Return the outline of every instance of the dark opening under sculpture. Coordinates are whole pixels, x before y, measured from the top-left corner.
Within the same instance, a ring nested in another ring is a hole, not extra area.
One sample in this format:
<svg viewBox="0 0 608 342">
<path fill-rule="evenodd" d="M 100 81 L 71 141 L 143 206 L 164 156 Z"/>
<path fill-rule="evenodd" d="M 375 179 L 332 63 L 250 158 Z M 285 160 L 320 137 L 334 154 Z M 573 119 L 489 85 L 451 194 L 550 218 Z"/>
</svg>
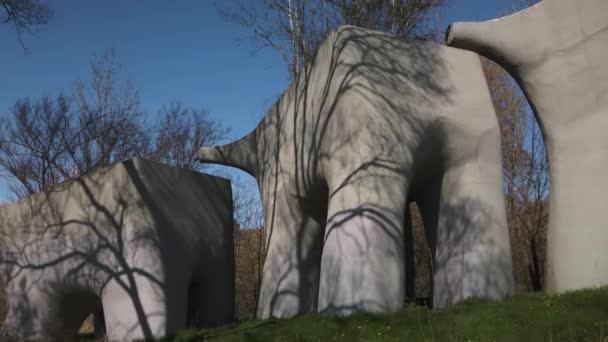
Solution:
<svg viewBox="0 0 608 342">
<path fill-rule="evenodd" d="M 517 80 L 531 104 L 543 133 L 551 170 L 550 214 L 547 247 L 546 289 L 557 292 L 595 286 L 608 285 L 608 198 L 608 95 L 608 0 L 545 0 L 527 9 L 500 19 L 477 23 L 454 23 L 447 32 L 447 44 L 477 52 L 500 64 Z"/>
<path fill-rule="evenodd" d="M 135 159 L 96 171 L 65 184 L 61 184 L 48 193 L 39 193 L 12 204 L 0 206 L 0 271 L 4 280 L 8 312 L 3 328 L 15 331 L 27 340 L 40 338 L 61 341 L 71 340 L 88 314 L 94 313 L 99 327 L 105 325 L 108 339 L 121 341 L 164 337 L 187 327 L 200 327 L 225 323 L 232 321 L 234 310 L 234 258 L 232 246 L 232 204 L 230 184 L 227 180 L 140 159 Z"/>
<path fill-rule="evenodd" d="M 254 131 L 236 142 L 220 147 L 202 147 L 199 151 L 200 161 L 237 167 L 253 175 L 258 182 L 264 207 L 267 233 L 267 247 L 257 318 L 288 317 L 312 309 L 340 315 L 356 311 L 383 312 L 399 309 L 413 288 L 413 265 L 411 231 L 407 210 L 409 202 L 416 201 L 421 210 L 433 259 L 434 306 L 441 307 L 472 297 L 502 298 L 513 291 L 511 255 L 504 207 L 499 128 L 478 56 L 471 52 L 419 41 L 396 38 L 374 31 L 346 26 L 334 32 L 320 48 L 314 62 L 288 89 L 266 115 Z"/>
</svg>

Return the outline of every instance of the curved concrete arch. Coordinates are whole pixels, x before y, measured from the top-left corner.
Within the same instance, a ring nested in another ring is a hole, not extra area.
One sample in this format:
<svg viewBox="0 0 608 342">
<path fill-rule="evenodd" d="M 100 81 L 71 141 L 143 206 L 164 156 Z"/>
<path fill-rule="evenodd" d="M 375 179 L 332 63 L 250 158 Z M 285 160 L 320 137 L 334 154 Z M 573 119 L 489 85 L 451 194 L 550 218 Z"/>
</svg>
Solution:
<svg viewBox="0 0 608 342">
<path fill-rule="evenodd" d="M 607 208 L 608 179 L 605 175 L 608 168 L 608 68 L 606 63 L 608 52 L 608 2 L 603 0 L 544 0 L 530 8 L 503 18 L 477 23 L 454 23 L 449 27 L 446 38 L 448 45 L 477 52 L 503 66 L 517 81 L 527 96 L 543 133 L 551 170 L 551 188 L 549 226 L 547 245 L 546 287 L 548 291 L 558 292 L 608 284 L 608 221 L 604 218 Z"/>
</svg>

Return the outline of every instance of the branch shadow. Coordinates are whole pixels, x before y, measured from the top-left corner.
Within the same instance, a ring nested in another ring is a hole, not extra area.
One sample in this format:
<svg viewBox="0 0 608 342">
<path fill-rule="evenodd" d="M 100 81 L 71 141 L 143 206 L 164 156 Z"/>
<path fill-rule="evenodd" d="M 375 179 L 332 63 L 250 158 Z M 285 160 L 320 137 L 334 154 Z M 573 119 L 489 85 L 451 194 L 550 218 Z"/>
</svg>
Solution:
<svg viewBox="0 0 608 342">
<path fill-rule="evenodd" d="M 381 237 L 397 260 L 403 259 L 404 273 L 413 278 L 411 223 L 406 212 L 408 202 L 417 202 L 443 182 L 446 172 L 476 161 L 485 139 L 493 139 L 500 132 L 477 56 L 428 42 L 406 39 L 352 26 L 344 26 L 333 32 L 319 49 L 314 60 L 290 86 L 250 134 L 235 143 L 214 148 L 214 157 L 201 156 L 201 161 L 236 166 L 253 175 L 258 182 L 265 211 L 266 255 L 262 288 L 258 305 L 258 315 L 262 318 L 291 316 L 318 310 L 320 272 L 326 276 L 325 283 L 335 284 L 345 276 L 336 269 L 321 269 L 330 252 L 343 261 L 355 255 L 363 259 L 383 251 L 375 241 Z M 454 196 L 448 199 L 445 194 L 424 202 L 438 209 L 424 213 L 428 239 L 435 250 L 439 226 L 449 226 L 450 236 L 440 238 L 459 246 L 479 227 L 490 224 L 492 213 L 484 213 L 487 204 L 475 197 Z M 396 304 L 352 297 L 351 303 L 324 309 L 327 313 L 359 311 L 390 311 Z M 375 270 L 364 269 L 364 274 L 349 280 L 349 288 L 360 292 L 371 280 L 379 288 L 384 287 L 382 266 Z M 441 252 L 449 255 L 434 256 L 435 274 L 445 268 L 451 256 L 465 253 L 442 245 Z M 412 296 L 412 279 L 406 279 L 403 291 Z M 476 241 L 491 250 L 497 241 Z M 368 232 L 360 229 L 362 221 L 374 227 Z M 336 289 L 335 297 L 343 296 L 346 289 Z M 377 291 L 396 292 L 393 285 Z M 338 235 L 337 241 L 327 248 L 328 240 Z M 405 298 L 405 293 L 398 293 L 395 298 Z M 503 190 L 500 182 L 496 191 Z M 473 222 L 473 217 L 484 217 Z"/>
<path fill-rule="evenodd" d="M 140 159 L 135 159 L 100 170 L 58 186 L 51 191 L 30 196 L 18 202 L 0 207 L 0 271 L 4 280 L 8 303 L 8 314 L 5 325 L 17 330 L 28 338 L 49 336 L 59 340 L 73 338 L 87 314 L 103 312 L 109 335 L 121 339 L 128 337 L 149 339 L 174 333 L 187 325 L 202 327 L 228 322 L 233 318 L 234 258 L 232 251 L 232 206 L 229 181 Z M 188 312 L 188 301 L 197 296 L 199 301 L 209 301 L 202 312 Z M 187 293 L 191 283 L 201 284 L 195 293 Z"/>
</svg>

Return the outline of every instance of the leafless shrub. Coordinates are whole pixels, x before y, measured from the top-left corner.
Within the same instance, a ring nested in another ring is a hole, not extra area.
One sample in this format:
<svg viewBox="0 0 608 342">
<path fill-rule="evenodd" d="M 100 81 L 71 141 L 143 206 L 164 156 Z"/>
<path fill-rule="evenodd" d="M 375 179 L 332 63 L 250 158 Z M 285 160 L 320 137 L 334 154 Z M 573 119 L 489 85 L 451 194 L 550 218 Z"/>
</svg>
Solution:
<svg viewBox="0 0 608 342">
<path fill-rule="evenodd" d="M 91 65 L 91 79 L 87 82 L 79 81 L 72 93 L 59 95 L 55 98 L 45 97 L 37 100 L 21 99 L 13 105 L 10 115 L 0 119 L 0 168 L 4 169 L 14 195 L 18 198 L 34 193 L 51 190 L 58 184 L 118 162 L 136 157 L 143 157 L 190 169 L 202 169 L 203 165 L 196 163 L 195 157 L 197 148 L 204 145 L 213 145 L 228 134 L 228 130 L 210 118 L 204 110 L 188 108 L 177 101 L 159 111 L 157 123 L 150 124 L 145 114 L 141 109 L 138 91 L 131 80 L 120 80 L 120 69 L 113 52 L 93 57 Z"/>
</svg>

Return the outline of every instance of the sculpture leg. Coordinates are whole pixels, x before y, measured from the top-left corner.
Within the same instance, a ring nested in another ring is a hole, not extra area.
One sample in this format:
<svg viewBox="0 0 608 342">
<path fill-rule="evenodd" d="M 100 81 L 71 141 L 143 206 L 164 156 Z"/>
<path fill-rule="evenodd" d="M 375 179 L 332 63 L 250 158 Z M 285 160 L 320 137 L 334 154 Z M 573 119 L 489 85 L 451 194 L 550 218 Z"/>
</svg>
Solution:
<svg viewBox="0 0 608 342">
<path fill-rule="evenodd" d="M 8 310 L 6 320 L 3 325 L 4 333 L 15 334 L 27 339 L 43 339 L 64 340 L 72 338 L 77 332 L 87 315 L 101 308 L 101 302 L 92 290 L 82 287 L 75 287 L 67 286 L 50 268 L 42 272 L 25 270 L 7 286 L 7 302 Z"/>
<path fill-rule="evenodd" d="M 214 259 L 207 255 L 202 255 L 207 258 L 207 262 L 203 262 L 201 266 L 196 269 L 188 287 L 187 312 L 187 327 L 206 328 L 228 323 L 234 319 L 234 304 L 235 292 L 230 280 L 234 275 L 225 275 L 225 270 L 230 269 L 223 260 Z"/>
<path fill-rule="evenodd" d="M 135 237 L 126 240 L 123 254 L 114 263 L 118 266 L 112 273 L 106 274 L 109 278 L 101 292 L 102 305 L 104 311 L 107 335 L 112 340 L 150 339 L 156 337 L 162 337 L 175 332 L 174 329 L 184 327 L 186 318 L 187 285 L 179 285 L 180 279 L 166 279 L 163 269 L 164 263 L 161 259 L 158 249 L 154 246 L 154 242 Z M 190 266 L 186 266 L 184 272 L 190 272 Z"/>
<path fill-rule="evenodd" d="M 47 332 L 45 326 L 50 317 L 48 309 L 51 305 L 39 286 L 28 282 L 29 274 L 25 275 L 26 272 L 22 272 L 22 274 L 7 284 L 5 290 L 7 310 L 6 318 L 2 325 L 3 334 L 11 336 L 19 336 L 26 339 L 44 338 Z M 31 278 L 37 278 L 34 274 Z"/>
<path fill-rule="evenodd" d="M 600 136 L 599 132 L 593 135 L 593 125 L 600 128 L 602 123 L 589 120 L 588 126 L 580 130 L 572 129 L 571 135 L 583 138 L 561 144 L 558 149 L 548 144 L 552 179 L 549 224 L 547 236 L 547 249 L 546 290 L 550 292 L 561 292 L 591 287 L 608 285 L 608 225 L 605 215 L 608 208 L 608 202 L 605 198 L 608 191 L 608 179 L 604 175 L 608 166 L 608 149 L 602 149 L 599 139 L 590 139 L 589 136 Z M 603 130 L 604 141 L 608 141 Z"/>
<path fill-rule="evenodd" d="M 404 303 L 405 288 L 404 241 L 403 228 L 406 209 L 407 185 L 405 177 L 385 169 L 360 172 L 356 177 L 344 177 L 346 183 L 329 185 L 330 190 L 328 214 L 323 251 L 319 296 L 319 312 L 344 315 L 359 311 L 370 312 L 388 312 L 400 309 Z"/>
<path fill-rule="evenodd" d="M 514 288 L 510 245 L 502 189 L 502 177 L 500 173 L 500 164 L 490 163 L 480 160 L 474 160 L 461 165 L 448 169 L 441 179 L 439 205 L 430 202 L 436 200 L 432 194 L 422 206 L 423 213 L 426 217 L 425 222 L 437 223 L 428 227 L 429 244 L 434 251 L 434 260 L 433 264 L 434 280 L 433 303 L 434 307 L 444 307 L 461 301 L 469 297 L 475 297 L 499 299 L 511 294 Z M 428 217 L 434 215 L 438 217 Z"/>
<path fill-rule="evenodd" d="M 106 331 L 110 340 L 150 339 L 154 337 L 167 335 L 166 326 L 166 305 L 162 289 L 154 282 L 142 276 L 130 274 L 111 281 L 106 285 L 102 293 L 102 301 L 105 317 Z"/>
<path fill-rule="evenodd" d="M 294 187 L 288 186 L 279 186 L 264 198 L 267 250 L 263 271 L 258 305 L 257 318 L 262 319 L 273 317 L 283 318 L 293 316 L 314 309 L 316 305 L 320 259 L 320 242 L 322 230 L 322 225 L 306 214 L 300 202 L 300 198 Z"/>
</svg>

